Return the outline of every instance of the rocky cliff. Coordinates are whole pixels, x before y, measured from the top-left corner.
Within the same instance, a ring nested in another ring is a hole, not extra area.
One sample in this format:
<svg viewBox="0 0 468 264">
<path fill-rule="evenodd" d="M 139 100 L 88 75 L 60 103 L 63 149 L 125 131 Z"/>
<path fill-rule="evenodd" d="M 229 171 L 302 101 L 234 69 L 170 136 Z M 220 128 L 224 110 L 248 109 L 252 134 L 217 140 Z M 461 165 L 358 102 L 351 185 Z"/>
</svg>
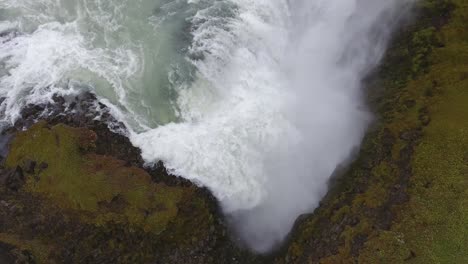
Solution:
<svg viewBox="0 0 468 264">
<path fill-rule="evenodd" d="M 468 2 L 464 0 L 423 0 L 418 2 L 414 19 L 407 22 L 398 33 L 380 68 L 367 79 L 369 103 L 377 116 L 354 163 L 330 181 L 330 191 L 314 213 L 301 216 L 284 247 L 268 256 L 257 256 L 237 244 L 215 200 L 208 191 L 169 174 L 161 163 L 149 169 L 144 167 L 138 150 L 132 146 L 126 137 L 114 132 L 125 128 L 113 120 L 105 106 L 96 103 L 94 95 L 88 93 L 72 98 L 54 97 L 54 102 L 44 105 L 32 105 L 23 110 L 21 120 L 3 132 L 5 156 L 0 167 L 0 263 L 331 263 L 464 263 L 468 260 Z"/>
</svg>

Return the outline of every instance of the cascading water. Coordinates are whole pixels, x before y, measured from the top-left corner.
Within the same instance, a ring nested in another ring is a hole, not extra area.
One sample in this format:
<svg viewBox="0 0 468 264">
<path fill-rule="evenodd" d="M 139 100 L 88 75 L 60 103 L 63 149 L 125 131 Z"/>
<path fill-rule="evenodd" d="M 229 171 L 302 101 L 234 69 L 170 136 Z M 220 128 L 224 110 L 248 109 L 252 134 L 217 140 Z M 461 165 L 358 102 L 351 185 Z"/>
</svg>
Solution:
<svg viewBox="0 0 468 264">
<path fill-rule="evenodd" d="M 149 163 L 161 160 L 175 173 L 209 188 L 218 199 L 240 235 L 251 248 L 260 251 L 269 250 L 286 236 L 298 215 L 312 211 L 326 191 L 327 181 L 337 166 L 349 158 L 351 151 L 359 145 L 370 118 L 363 103 L 361 92 L 361 79 L 377 64 L 383 53 L 390 33 L 412 0 L 117 0 L 0 0 L 0 79 L 0 96 L 5 97 L 0 109 L 4 121 L 14 122 L 24 104 L 46 102 L 55 93 L 74 93 L 84 89 L 91 89 L 112 108 L 114 115 L 127 125 L 131 141 L 142 150 L 143 158 Z"/>
</svg>

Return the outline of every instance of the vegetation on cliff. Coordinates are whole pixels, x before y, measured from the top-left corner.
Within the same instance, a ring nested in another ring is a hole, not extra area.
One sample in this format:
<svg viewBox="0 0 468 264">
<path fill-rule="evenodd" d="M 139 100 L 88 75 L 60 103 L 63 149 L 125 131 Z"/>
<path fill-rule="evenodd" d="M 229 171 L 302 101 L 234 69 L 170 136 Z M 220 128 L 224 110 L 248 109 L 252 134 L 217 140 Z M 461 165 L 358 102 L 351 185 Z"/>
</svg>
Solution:
<svg viewBox="0 0 468 264">
<path fill-rule="evenodd" d="M 461 263 L 468 261 L 468 56 L 468 2 L 461 0 L 422 0 L 418 2 L 417 18 L 408 24 L 395 40 L 379 70 L 369 82 L 369 102 L 379 116 L 365 139 L 358 158 L 347 171 L 335 179 L 328 194 L 315 213 L 301 217 L 282 251 L 276 253 L 275 260 L 256 256 L 240 248 L 233 243 L 216 203 L 209 193 L 188 182 L 169 175 L 162 166 L 143 170 L 140 154 L 126 138 L 109 130 L 104 122 L 95 121 L 92 115 L 84 118 L 75 109 L 89 109 L 96 102 L 89 94 L 73 103 L 56 96 L 53 105 L 31 106 L 22 112 L 23 117 L 15 129 L 6 132 L 13 135 L 8 155 L 0 167 L 0 259 L 10 263 L 190 263 Z M 46 108 L 50 117 L 32 126 Z"/>
<path fill-rule="evenodd" d="M 429 0 L 418 2 L 419 15 L 414 23 L 399 35 L 387 55 L 375 81 L 370 85 L 371 102 L 379 115 L 375 126 L 365 139 L 359 158 L 344 176 L 339 178 L 319 209 L 312 215 L 302 219 L 292 237 L 285 256 L 277 259 L 278 263 L 460 263 L 468 260 L 468 116 L 468 26 L 468 2 L 461 0 L 444 1 Z"/>
<path fill-rule="evenodd" d="M 82 127 L 76 128 L 60 123 L 54 126 L 42 120 L 25 131 L 17 132 L 10 145 L 10 149 L 1 172 L 0 197 L 0 259 L 8 256 L 18 262 L 36 263 L 217 263 L 215 256 L 235 262 L 249 261 L 256 258 L 232 244 L 213 198 L 207 192 L 187 182 L 165 182 L 164 178 L 171 178 L 165 171 L 157 168 L 149 173 L 125 160 L 121 160 L 109 155 L 97 154 L 99 141 L 113 142 L 110 138 L 100 140 L 95 131 Z M 126 141 L 127 148 L 133 148 Z"/>
<path fill-rule="evenodd" d="M 111 157 L 98 155 L 86 152 L 94 147 L 94 143 L 97 137 L 93 131 L 83 128 L 73 128 L 62 125 L 57 125 L 49 128 L 45 122 L 40 122 L 24 132 L 19 133 L 11 144 L 11 149 L 5 164 L 7 168 L 14 168 L 32 162 L 40 164 L 37 174 L 35 168 L 31 168 L 25 173 L 28 175 L 25 190 L 48 198 L 64 209 L 81 210 L 88 213 L 83 215 L 85 221 L 102 224 L 109 222 L 119 223 L 128 221 L 132 225 L 157 234 L 165 230 L 168 222 L 179 214 L 177 204 L 181 202 L 186 194 L 191 195 L 190 190 L 152 183 L 150 175 L 143 170 L 135 167 L 126 166 L 125 162 Z M 203 212 L 207 209 L 200 205 L 199 211 Z"/>
</svg>

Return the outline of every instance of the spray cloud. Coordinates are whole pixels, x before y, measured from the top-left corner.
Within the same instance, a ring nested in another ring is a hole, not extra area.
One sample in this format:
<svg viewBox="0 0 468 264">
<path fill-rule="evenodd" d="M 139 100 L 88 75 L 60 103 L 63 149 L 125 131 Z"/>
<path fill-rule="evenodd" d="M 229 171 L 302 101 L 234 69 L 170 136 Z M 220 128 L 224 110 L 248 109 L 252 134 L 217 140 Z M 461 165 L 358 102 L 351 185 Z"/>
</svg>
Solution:
<svg viewBox="0 0 468 264">
<path fill-rule="evenodd" d="M 129 137 L 142 151 L 143 158 L 149 163 L 162 160 L 171 171 L 211 190 L 219 201 L 243 240 L 253 249 L 262 252 L 270 250 L 286 236 L 298 216 L 314 209 L 327 190 L 327 182 L 336 167 L 348 159 L 352 150 L 359 146 L 371 117 L 364 104 L 361 80 L 381 59 L 392 31 L 413 0 L 121 0 L 107 1 L 85 0 L 5 0 L 0 3 L 0 32 L 7 30 L 19 34 L 0 35 L 0 96 L 5 98 L 0 109 L 6 120 L 15 121 L 23 105 L 47 101 L 56 92 L 66 93 L 90 86 L 129 128 Z"/>
<path fill-rule="evenodd" d="M 265 153 L 264 168 L 267 178 L 265 183 L 266 196 L 259 205 L 251 209 L 235 211 L 231 214 L 239 232 L 249 246 L 261 252 L 269 250 L 280 242 L 288 233 L 298 215 L 309 212 L 316 207 L 327 190 L 327 182 L 337 166 L 349 158 L 353 149 L 359 146 L 371 117 L 366 109 L 362 93 L 362 79 L 376 66 L 383 55 L 391 34 L 400 19 L 409 7 L 410 2 L 393 0 L 371 1 L 317 1 L 299 0 L 288 3 L 290 20 L 287 26 L 288 38 L 285 50 L 279 62 L 284 83 L 282 89 L 286 89 L 289 97 L 283 113 L 294 131 L 281 138 L 279 147 Z"/>
</svg>

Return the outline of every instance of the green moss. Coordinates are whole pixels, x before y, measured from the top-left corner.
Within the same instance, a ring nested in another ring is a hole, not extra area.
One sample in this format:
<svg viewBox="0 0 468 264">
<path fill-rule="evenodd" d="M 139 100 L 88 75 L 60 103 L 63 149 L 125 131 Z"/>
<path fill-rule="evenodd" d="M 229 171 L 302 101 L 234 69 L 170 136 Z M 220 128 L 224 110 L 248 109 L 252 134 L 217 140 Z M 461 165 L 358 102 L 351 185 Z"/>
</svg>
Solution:
<svg viewBox="0 0 468 264">
<path fill-rule="evenodd" d="M 361 256 L 361 260 L 376 263 L 398 263 L 405 260 L 410 263 L 462 263 L 468 261 L 468 224 L 468 163 L 466 159 L 468 147 L 468 90 L 468 79 L 463 78 L 463 74 L 468 71 L 468 32 L 466 28 L 468 21 L 468 4 L 464 1 L 454 1 L 457 6 L 451 22 L 442 28 L 438 34 L 445 40 L 445 45 L 432 52 L 430 71 L 408 84 L 408 90 L 428 107 L 431 122 L 423 130 L 423 135 L 412 157 L 412 174 L 410 179 L 408 192 L 410 196 L 410 201 L 394 210 L 399 216 L 394 221 L 391 231 L 380 233 L 374 238 L 369 240 Z M 437 83 L 437 94 L 424 95 L 424 88 L 433 83 Z M 400 243 L 394 243 L 398 235 Z"/>
<path fill-rule="evenodd" d="M 461 0 L 424 0 L 417 3 L 422 14 L 415 23 L 400 35 L 389 51 L 379 73 L 380 80 L 371 84 L 370 101 L 381 117 L 374 129 L 365 138 L 359 158 L 351 167 L 346 175 L 336 181 L 333 188 L 313 215 L 301 223 L 293 237 L 294 247 L 289 247 L 286 256 L 296 256 L 300 263 L 403 263 L 466 263 L 468 259 L 468 170 L 468 80 L 468 2 Z M 286 258 L 277 258 L 278 263 L 283 263 Z M 296 252 L 304 252 L 299 257 Z"/>
<path fill-rule="evenodd" d="M 24 189 L 29 192 L 35 193 L 46 197 L 63 208 L 89 212 L 83 215 L 83 220 L 99 225 L 111 222 L 123 223 L 127 222 L 142 228 L 149 232 L 159 233 L 165 230 L 167 224 L 177 216 L 178 210 L 177 204 L 181 201 L 184 189 L 152 183 L 151 178 L 144 170 L 138 168 L 126 166 L 125 162 L 111 157 L 97 155 L 87 151 L 93 148 L 96 137 L 93 131 L 68 127 L 64 125 L 59 125 L 49 128 L 46 123 L 41 122 L 24 132 L 19 133 L 11 144 L 11 149 L 6 161 L 6 166 L 12 168 L 23 165 L 27 160 L 33 160 L 40 164 L 49 164 L 33 177 L 29 177 Z"/>
<path fill-rule="evenodd" d="M 401 263 L 409 260 L 413 257 L 414 253 L 407 247 L 404 234 L 390 231 L 381 231 L 377 237 L 371 237 L 370 240 L 373 243 L 366 243 L 367 250 L 362 251 L 359 257 L 359 263 Z"/>
<path fill-rule="evenodd" d="M 109 140 L 98 139 L 94 132 L 84 128 L 74 128 L 61 124 L 52 127 L 43 121 L 22 132 L 18 132 L 11 143 L 10 152 L 4 165 L 11 169 L 21 167 L 26 174 L 26 182 L 17 192 L 0 187 L 0 241 L 30 251 L 38 263 L 156 263 L 184 262 L 196 258 L 201 263 L 228 262 L 234 258 L 244 263 L 258 263 L 259 257 L 239 248 L 230 240 L 216 203 L 207 191 L 186 182 L 173 179 L 163 171 L 153 171 L 151 176 L 145 171 L 112 157 L 96 154 L 95 143 L 105 148 Z M 32 161 L 36 162 L 35 170 L 30 172 Z"/>
</svg>

